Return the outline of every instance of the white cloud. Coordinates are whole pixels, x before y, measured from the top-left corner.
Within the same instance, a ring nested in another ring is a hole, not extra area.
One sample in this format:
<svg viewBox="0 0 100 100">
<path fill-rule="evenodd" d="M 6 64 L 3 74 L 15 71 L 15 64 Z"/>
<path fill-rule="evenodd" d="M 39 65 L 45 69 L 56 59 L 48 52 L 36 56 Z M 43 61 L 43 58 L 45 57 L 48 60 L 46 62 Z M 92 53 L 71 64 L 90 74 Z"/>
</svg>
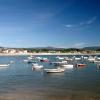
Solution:
<svg viewBox="0 0 100 100">
<path fill-rule="evenodd" d="M 68 28 L 75 27 L 73 25 L 69 24 L 68 25 L 64 25 Z"/>
<path fill-rule="evenodd" d="M 84 47 L 86 43 L 82 42 L 78 43 L 76 43 L 72 46 L 78 48 Z"/>
<path fill-rule="evenodd" d="M 97 17 L 92 17 L 92 18 L 86 21 L 83 21 L 78 24 L 68 24 L 64 26 L 67 28 L 78 28 L 87 26 L 94 23 L 96 21 Z"/>
<path fill-rule="evenodd" d="M 93 17 L 93 18 L 87 21 L 86 24 L 91 24 L 95 22 L 96 18 L 97 17 Z"/>
<path fill-rule="evenodd" d="M 85 23 L 84 22 L 80 22 L 79 25 L 80 26 L 84 25 Z"/>
</svg>

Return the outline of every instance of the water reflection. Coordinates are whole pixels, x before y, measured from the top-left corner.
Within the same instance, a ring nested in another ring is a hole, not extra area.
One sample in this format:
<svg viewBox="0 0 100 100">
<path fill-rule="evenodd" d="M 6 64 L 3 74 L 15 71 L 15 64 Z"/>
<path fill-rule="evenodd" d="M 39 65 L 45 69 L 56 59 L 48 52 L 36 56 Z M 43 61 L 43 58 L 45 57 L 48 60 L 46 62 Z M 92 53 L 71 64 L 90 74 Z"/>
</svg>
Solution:
<svg viewBox="0 0 100 100">
<path fill-rule="evenodd" d="M 36 69 L 32 67 L 32 71 L 35 72 L 35 71 L 39 72 L 43 72 L 43 69 Z"/>
<path fill-rule="evenodd" d="M 64 76 L 64 72 L 60 73 L 46 73 L 45 71 L 44 75 L 49 76 Z"/>
<path fill-rule="evenodd" d="M 0 67 L 0 70 L 9 68 L 7 67 Z"/>
<path fill-rule="evenodd" d="M 100 64 L 97 64 L 97 69 L 100 69 Z"/>
</svg>

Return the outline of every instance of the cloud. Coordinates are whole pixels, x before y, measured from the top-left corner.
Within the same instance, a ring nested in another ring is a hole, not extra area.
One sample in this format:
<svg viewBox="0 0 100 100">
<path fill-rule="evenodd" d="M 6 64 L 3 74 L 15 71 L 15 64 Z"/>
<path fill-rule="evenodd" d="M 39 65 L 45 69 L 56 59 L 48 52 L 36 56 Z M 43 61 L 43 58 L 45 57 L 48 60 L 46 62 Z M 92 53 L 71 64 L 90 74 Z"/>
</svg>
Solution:
<svg viewBox="0 0 100 100">
<path fill-rule="evenodd" d="M 68 25 L 64 25 L 68 28 L 75 27 L 73 25 L 69 24 Z"/>
<path fill-rule="evenodd" d="M 87 21 L 86 24 L 91 24 L 95 22 L 96 21 L 96 17 L 93 17 L 93 18 Z"/>
<path fill-rule="evenodd" d="M 72 47 L 76 48 L 80 48 L 92 46 L 100 46 L 100 41 L 96 41 L 94 42 L 78 42 L 72 45 Z"/>
<path fill-rule="evenodd" d="M 80 28 L 81 26 L 81 28 L 84 27 L 85 27 L 92 24 L 96 21 L 97 17 L 92 17 L 92 18 L 86 21 L 79 22 L 78 24 L 68 24 L 64 26 L 67 28 Z"/>
<path fill-rule="evenodd" d="M 76 43 L 72 46 L 78 48 L 84 47 L 86 43 L 82 42 L 78 43 Z"/>
<path fill-rule="evenodd" d="M 84 25 L 85 23 L 84 22 L 80 22 L 79 25 L 80 26 Z"/>
<path fill-rule="evenodd" d="M 79 23 L 79 26 L 88 25 L 89 25 L 95 22 L 97 18 L 98 17 L 92 17 L 92 18 L 86 21 L 82 22 Z"/>
</svg>

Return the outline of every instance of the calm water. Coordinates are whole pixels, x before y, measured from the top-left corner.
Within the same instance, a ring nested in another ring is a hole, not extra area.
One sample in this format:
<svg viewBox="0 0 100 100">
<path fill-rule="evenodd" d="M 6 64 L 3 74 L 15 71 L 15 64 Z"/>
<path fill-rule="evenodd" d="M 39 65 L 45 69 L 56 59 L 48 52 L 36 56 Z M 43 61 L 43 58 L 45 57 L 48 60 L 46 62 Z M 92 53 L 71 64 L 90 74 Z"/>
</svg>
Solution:
<svg viewBox="0 0 100 100">
<path fill-rule="evenodd" d="M 87 65 L 86 67 L 82 68 L 78 68 L 68 69 L 63 73 L 56 73 L 48 74 L 41 71 L 38 71 L 32 70 L 32 65 L 22 61 L 28 57 L 26 56 L 0 56 L 0 63 L 10 63 L 8 62 L 12 61 L 14 62 L 7 68 L 0 68 L 0 100 L 100 100 L 100 69 L 98 68 L 97 68 L 96 64 L 88 62 L 89 61 L 84 61 Z M 53 68 L 54 66 L 47 63 L 40 63 L 39 61 L 39 63 L 44 65 L 45 68 Z M 57 57 L 55 56 L 42 56 L 44 57 L 48 57 L 51 61 L 55 61 L 54 57 Z"/>
</svg>

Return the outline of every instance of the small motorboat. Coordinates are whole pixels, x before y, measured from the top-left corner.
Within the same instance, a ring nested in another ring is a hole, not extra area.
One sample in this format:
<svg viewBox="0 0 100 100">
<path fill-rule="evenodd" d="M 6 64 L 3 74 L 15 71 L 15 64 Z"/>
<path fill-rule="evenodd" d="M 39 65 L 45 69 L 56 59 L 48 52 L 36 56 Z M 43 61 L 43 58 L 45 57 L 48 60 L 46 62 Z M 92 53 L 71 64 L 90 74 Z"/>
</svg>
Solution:
<svg viewBox="0 0 100 100">
<path fill-rule="evenodd" d="M 43 65 L 40 65 L 36 63 L 33 63 L 32 66 L 33 69 L 42 69 L 43 67 Z"/>
<path fill-rule="evenodd" d="M 77 64 L 77 67 L 83 67 L 87 65 L 85 64 L 79 63 L 81 64 Z"/>
<path fill-rule="evenodd" d="M 96 57 L 89 56 L 87 60 L 91 62 L 94 62 L 96 58 Z"/>
<path fill-rule="evenodd" d="M 61 61 L 59 62 L 50 62 L 52 63 L 50 64 L 59 65 L 67 64 L 67 61 Z"/>
<path fill-rule="evenodd" d="M 81 58 L 79 58 L 75 57 L 75 60 L 81 60 Z"/>
<path fill-rule="evenodd" d="M 57 69 L 44 69 L 45 72 L 50 73 L 55 73 L 64 72 L 64 69 L 60 68 L 55 68 Z"/>
<path fill-rule="evenodd" d="M 27 58 L 30 60 L 31 60 L 35 58 L 36 57 L 32 55 Z"/>
<path fill-rule="evenodd" d="M 100 60 L 95 60 L 92 62 L 96 63 L 100 63 Z"/>
<path fill-rule="evenodd" d="M 32 63 L 36 63 L 36 61 L 30 60 L 27 61 L 28 64 Z"/>
<path fill-rule="evenodd" d="M 36 59 L 41 60 L 43 58 L 41 57 L 36 57 Z"/>
<path fill-rule="evenodd" d="M 70 64 L 64 64 L 66 65 L 62 65 L 60 66 L 66 68 L 70 69 L 74 68 L 74 65 Z"/>
<path fill-rule="evenodd" d="M 9 64 L 0 64 L 0 67 L 5 67 L 9 66 Z"/>
<path fill-rule="evenodd" d="M 72 57 L 74 61 L 75 60 L 78 61 L 76 60 L 81 60 L 81 57 L 72 56 L 74 57 Z"/>
<path fill-rule="evenodd" d="M 42 62 L 48 62 L 50 61 L 46 58 L 43 58 L 39 60 Z"/>
<path fill-rule="evenodd" d="M 63 57 L 57 56 L 56 59 L 63 60 L 65 58 Z"/>
</svg>

